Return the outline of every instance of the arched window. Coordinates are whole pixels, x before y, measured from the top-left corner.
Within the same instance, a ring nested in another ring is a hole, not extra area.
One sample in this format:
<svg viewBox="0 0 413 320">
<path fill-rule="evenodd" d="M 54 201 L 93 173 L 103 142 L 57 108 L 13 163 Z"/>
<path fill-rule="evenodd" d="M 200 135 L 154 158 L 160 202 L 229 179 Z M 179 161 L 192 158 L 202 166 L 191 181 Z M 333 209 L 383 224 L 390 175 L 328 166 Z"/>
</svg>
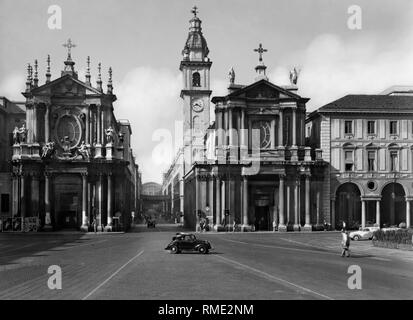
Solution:
<svg viewBox="0 0 413 320">
<path fill-rule="evenodd" d="M 194 72 L 196 73 L 193 73 L 192 78 L 192 86 L 195 87 L 199 87 L 201 86 L 200 75 L 198 72 Z"/>
</svg>

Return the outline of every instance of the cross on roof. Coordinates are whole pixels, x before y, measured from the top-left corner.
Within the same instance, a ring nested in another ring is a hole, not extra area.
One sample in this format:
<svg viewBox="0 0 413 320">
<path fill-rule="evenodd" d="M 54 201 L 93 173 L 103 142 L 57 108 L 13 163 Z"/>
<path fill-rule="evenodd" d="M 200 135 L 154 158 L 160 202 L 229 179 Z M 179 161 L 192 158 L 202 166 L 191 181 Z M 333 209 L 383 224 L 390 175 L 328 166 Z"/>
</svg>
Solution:
<svg viewBox="0 0 413 320">
<path fill-rule="evenodd" d="M 72 43 L 71 39 L 69 38 L 67 42 L 68 43 L 63 44 L 63 48 L 64 47 L 68 49 L 68 57 L 72 56 L 71 55 L 71 48 L 77 47 L 76 46 L 76 45 Z"/>
<path fill-rule="evenodd" d="M 254 49 L 254 51 L 259 53 L 259 61 L 262 62 L 262 55 L 263 53 L 268 51 L 268 50 L 263 48 L 261 43 L 260 42 L 259 47 L 258 49 Z"/>
<path fill-rule="evenodd" d="M 193 13 L 196 18 L 198 11 L 197 9 L 199 9 L 195 6 L 194 6 L 191 11 L 191 13 Z"/>
</svg>

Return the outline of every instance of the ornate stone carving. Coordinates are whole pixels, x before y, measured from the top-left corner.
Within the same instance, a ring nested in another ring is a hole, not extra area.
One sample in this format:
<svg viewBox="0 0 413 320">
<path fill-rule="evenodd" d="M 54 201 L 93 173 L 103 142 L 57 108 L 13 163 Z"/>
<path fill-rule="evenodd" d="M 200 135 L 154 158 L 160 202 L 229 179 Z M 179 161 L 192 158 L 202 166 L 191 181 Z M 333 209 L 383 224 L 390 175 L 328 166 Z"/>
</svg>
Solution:
<svg viewBox="0 0 413 320">
<path fill-rule="evenodd" d="M 53 142 L 48 142 L 43 146 L 42 151 L 42 158 L 45 159 L 51 158 L 55 151 L 55 143 Z"/>
</svg>

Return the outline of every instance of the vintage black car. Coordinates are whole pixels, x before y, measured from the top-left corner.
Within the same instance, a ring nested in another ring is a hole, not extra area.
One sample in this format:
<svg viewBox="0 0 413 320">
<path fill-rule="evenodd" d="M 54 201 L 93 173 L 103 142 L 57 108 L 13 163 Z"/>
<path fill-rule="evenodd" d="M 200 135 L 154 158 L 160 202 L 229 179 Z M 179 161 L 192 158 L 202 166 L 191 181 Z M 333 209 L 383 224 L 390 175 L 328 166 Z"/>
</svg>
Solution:
<svg viewBox="0 0 413 320">
<path fill-rule="evenodd" d="M 208 241 L 204 240 L 197 239 L 195 235 L 190 233 L 177 233 L 172 240 L 167 246 L 164 250 L 170 250 L 170 252 L 175 254 L 185 250 L 192 251 L 197 251 L 203 254 L 207 254 L 212 248 L 211 244 Z"/>
</svg>

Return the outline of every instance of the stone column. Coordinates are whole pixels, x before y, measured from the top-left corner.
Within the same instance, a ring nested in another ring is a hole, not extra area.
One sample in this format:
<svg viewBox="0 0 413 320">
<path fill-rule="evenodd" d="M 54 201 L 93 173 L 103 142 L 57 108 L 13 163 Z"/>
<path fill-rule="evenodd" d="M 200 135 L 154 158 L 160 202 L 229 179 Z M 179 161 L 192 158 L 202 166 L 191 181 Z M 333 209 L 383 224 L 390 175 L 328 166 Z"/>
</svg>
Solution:
<svg viewBox="0 0 413 320">
<path fill-rule="evenodd" d="M 298 161 L 298 157 L 297 138 L 297 129 L 296 125 L 297 119 L 296 115 L 297 111 L 297 108 L 293 108 L 292 111 L 293 116 L 292 117 L 292 145 L 290 149 L 291 149 L 291 161 Z"/>
<path fill-rule="evenodd" d="M 221 181 L 219 176 L 216 176 L 216 187 L 215 185 L 216 193 L 216 203 L 215 218 L 216 216 L 215 223 L 215 230 L 218 231 L 218 229 L 221 224 Z"/>
<path fill-rule="evenodd" d="M 286 202 L 287 208 L 287 225 L 289 225 L 291 221 L 290 213 L 291 211 L 291 188 L 289 184 L 287 182 L 286 189 L 286 196 L 287 204 Z"/>
<path fill-rule="evenodd" d="M 226 182 L 225 177 L 223 180 L 222 178 L 221 195 L 221 224 L 224 225 L 225 218 L 226 200 Z"/>
<path fill-rule="evenodd" d="M 298 213 L 299 203 L 298 191 L 299 183 L 299 178 L 297 178 L 297 179 L 294 183 L 294 223 L 293 227 L 294 231 L 299 231 L 299 211 Z"/>
<path fill-rule="evenodd" d="M 197 232 L 200 231 L 200 222 L 199 218 L 198 213 L 200 209 L 199 203 L 200 191 L 199 178 L 197 173 L 195 169 L 195 211 L 196 223 L 196 227 L 195 231 Z"/>
<path fill-rule="evenodd" d="M 45 121 L 45 143 L 50 142 L 50 105 L 48 104 L 46 104 Z"/>
<path fill-rule="evenodd" d="M 310 210 L 310 177 L 311 176 L 307 175 L 305 177 L 305 222 L 304 231 L 312 231 L 311 221 Z"/>
<path fill-rule="evenodd" d="M 244 231 L 248 230 L 250 228 L 249 223 L 249 218 L 248 214 L 249 206 L 248 181 L 248 177 L 246 176 L 242 176 L 242 184 L 243 182 L 242 189 L 242 197 L 243 195 L 242 202 L 243 213 L 242 230 Z"/>
<path fill-rule="evenodd" d="M 96 134 L 93 129 L 94 127 L 94 118 L 93 111 L 91 106 L 90 105 L 88 110 L 89 116 L 89 124 L 88 122 L 89 130 L 89 140 L 86 144 L 93 145 L 94 139 L 94 134 L 96 137 Z"/>
<path fill-rule="evenodd" d="M 90 121 L 90 117 L 89 110 L 90 106 L 88 106 L 86 111 L 85 126 L 85 144 L 87 144 L 87 146 L 90 142 L 90 124 L 89 126 Z"/>
<path fill-rule="evenodd" d="M 285 217 L 284 206 L 284 175 L 280 175 L 279 178 L 279 222 L 278 231 L 282 231 L 283 232 L 287 231 L 284 218 Z"/>
<path fill-rule="evenodd" d="M 241 145 L 240 150 L 241 150 L 240 159 L 245 159 L 248 152 L 247 140 L 248 138 L 248 132 L 245 127 L 245 111 L 243 108 L 241 111 L 241 117 L 240 144 Z"/>
<path fill-rule="evenodd" d="M 278 146 L 279 148 L 284 146 L 283 141 L 283 111 L 281 108 L 279 111 L 279 115 L 278 132 Z"/>
<path fill-rule="evenodd" d="M 364 200 L 361 201 L 362 209 L 361 216 L 362 224 L 362 228 L 365 228 L 366 222 L 366 201 Z"/>
<path fill-rule="evenodd" d="M 26 214 L 26 210 L 25 185 L 25 175 L 26 174 L 22 173 L 20 175 L 20 217 L 25 218 Z"/>
<path fill-rule="evenodd" d="M 35 173 L 31 173 L 31 190 L 30 194 L 31 198 L 31 206 L 30 210 L 32 214 L 33 217 L 39 217 L 39 177 L 37 172 Z"/>
<path fill-rule="evenodd" d="M 98 224 L 98 228 L 97 226 L 98 231 L 102 231 L 102 220 L 103 200 L 103 174 L 101 173 L 99 173 L 98 180 L 96 183 L 97 195 L 97 207 L 98 212 L 97 216 Z"/>
<path fill-rule="evenodd" d="M 53 229 L 51 218 L 51 211 L 50 192 L 50 186 L 52 177 L 51 173 L 47 172 L 45 172 L 45 225 L 44 227 L 45 231 L 49 231 Z"/>
<path fill-rule="evenodd" d="M 88 228 L 87 211 L 87 173 L 83 173 L 81 174 L 82 178 L 82 220 L 81 231 L 86 232 L 88 232 Z"/>
<path fill-rule="evenodd" d="M 208 179 L 208 198 L 209 214 L 210 218 L 208 218 L 209 220 L 210 230 L 212 226 L 213 228 L 214 211 L 215 213 L 214 206 L 214 181 L 215 177 L 214 176 L 210 176 Z"/>
<path fill-rule="evenodd" d="M 95 158 L 102 158 L 102 132 L 101 127 L 102 129 L 101 115 L 102 111 L 101 110 L 101 106 L 99 105 L 97 105 L 96 118 L 97 124 L 96 128 L 97 140 L 95 148 Z"/>
<path fill-rule="evenodd" d="M 18 176 L 14 173 L 12 173 L 12 217 L 16 217 L 18 214 L 19 193 L 18 190 Z"/>
<path fill-rule="evenodd" d="M 411 222 L 410 203 L 411 200 L 410 199 L 406 199 L 406 228 L 410 228 Z"/>
<path fill-rule="evenodd" d="M 113 178 L 112 173 L 108 173 L 107 178 L 107 224 L 105 227 L 105 231 L 112 231 L 113 221 Z"/>
<path fill-rule="evenodd" d="M 376 200 L 376 223 L 378 226 L 379 228 L 380 226 L 380 200 Z"/>
<path fill-rule="evenodd" d="M 32 108 L 32 122 L 33 134 L 33 138 L 32 142 L 35 143 L 39 142 L 38 141 L 38 137 L 37 122 L 37 109 L 38 105 L 35 103 Z"/>
<path fill-rule="evenodd" d="M 316 195 L 316 224 L 319 225 L 320 223 L 320 192 L 321 191 L 317 190 Z M 317 182 L 317 186 L 318 188 L 318 184 Z"/>
<path fill-rule="evenodd" d="M 335 199 L 331 199 L 331 221 L 332 229 L 335 230 L 335 203 Z"/>
<path fill-rule="evenodd" d="M 271 127 L 270 138 L 271 142 L 270 143 L 270 147 L 271 149 L 275 149 L 275 119 L 271 120 Z"/>
<path fill-rule="evenodd" d="M 297 145 L 296 134 L 296 116 L 297 110 L 298 109 L 294 108 L 292 110 L 292 146 L 296 146 Z"/>
</svg>

